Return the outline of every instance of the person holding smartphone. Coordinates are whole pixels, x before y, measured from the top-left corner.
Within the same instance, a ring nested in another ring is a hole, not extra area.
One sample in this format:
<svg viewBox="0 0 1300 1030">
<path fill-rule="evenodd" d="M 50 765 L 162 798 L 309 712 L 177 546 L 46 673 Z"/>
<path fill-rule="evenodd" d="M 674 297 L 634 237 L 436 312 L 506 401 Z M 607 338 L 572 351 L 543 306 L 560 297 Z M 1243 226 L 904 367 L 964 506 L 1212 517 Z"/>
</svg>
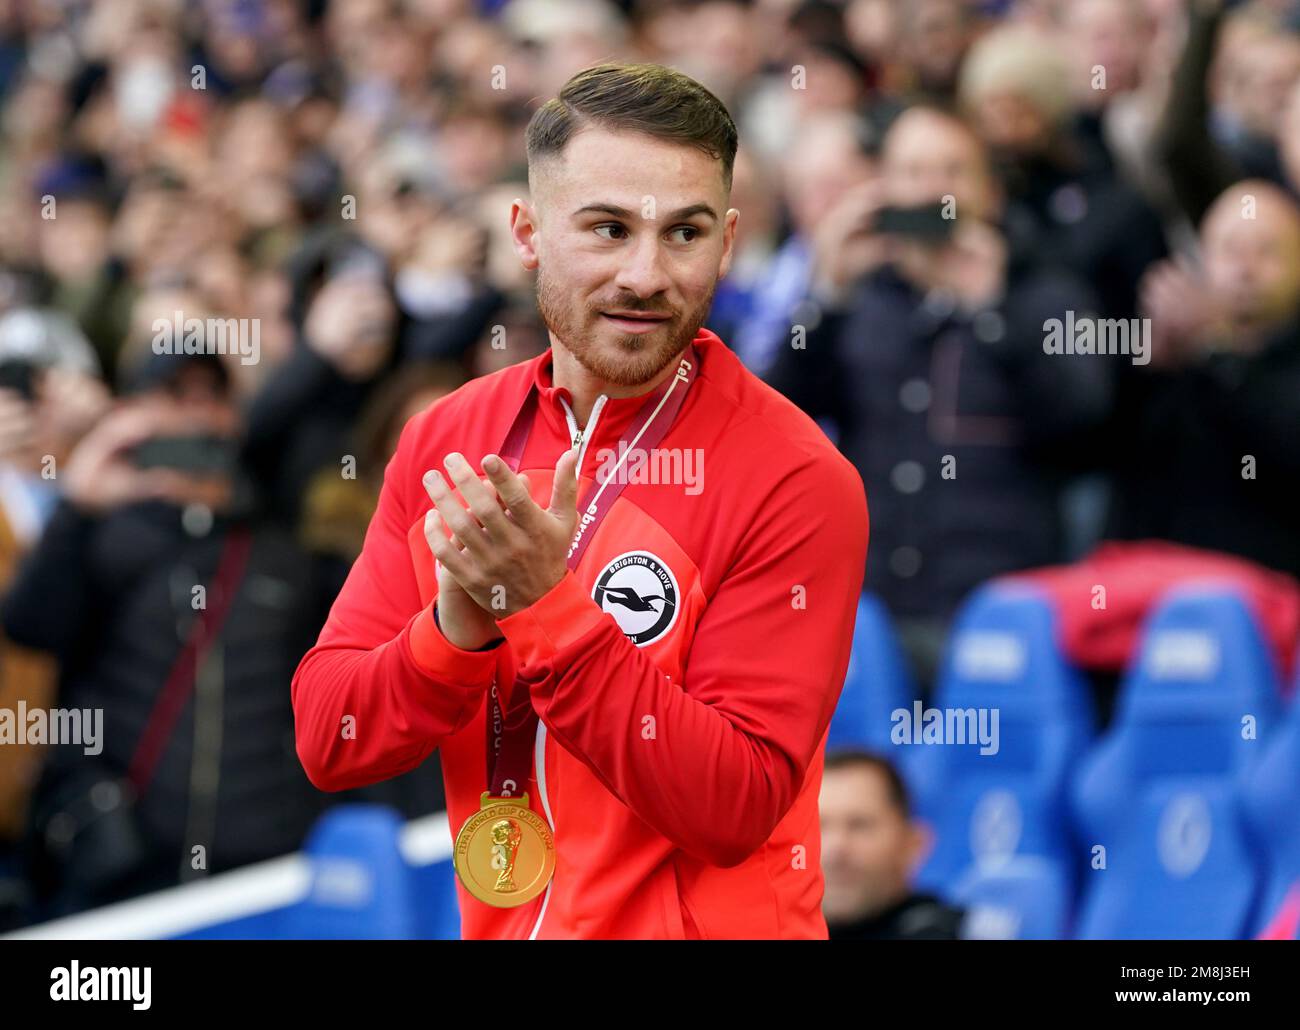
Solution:
<svg viewBox="0 0 1300 1030">
<path fill-rule="evenodd" d="M 931 679 L 952 613 L 969 590 L 993 576 L 1063 558 L 1058 503 L 1061 478 L 1084 451 L 1074 447 L 1106 418 L 1110 402 L 1110 369 L 1096 358 L 1045 354 L 1043 322 L 1072 310 L 1080 316 L 1094 308 L 1088 288 L 1039 253 L 1005 198 L 982 143 L 966 123 L 938 109 L 913 107 L 897 118 L 884 139 L 879 177 L 862 180 L 824 220 L 815 239 L 812 285 L 796 317 L 803 331 L 793 335 L 766 379 L 830 429 L 867 484 L 872 503 L 873 540 L 865 583 L 887 603 L 922 683 Z"/>
</svg>

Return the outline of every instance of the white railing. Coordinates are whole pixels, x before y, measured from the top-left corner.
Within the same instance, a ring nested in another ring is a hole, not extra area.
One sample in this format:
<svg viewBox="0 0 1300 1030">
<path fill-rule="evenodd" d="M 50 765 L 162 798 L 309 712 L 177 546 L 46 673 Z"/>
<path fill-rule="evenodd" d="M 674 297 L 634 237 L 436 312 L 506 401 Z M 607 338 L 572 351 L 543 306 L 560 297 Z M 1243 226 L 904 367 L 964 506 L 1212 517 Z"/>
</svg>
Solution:
<svg viewBox="0 0 1300 1030">
<path fill-rule="evenodd" d="M 306 896 L 310 883 L 309 861 L 303 853 L 297 852 L 119 903 L 1 935 L 3 939 L 112 940 L 166 938 L 293 904 Z M 452 843 L 445 811 L 408 822 L 401 831 L 400 846 L 403 857 L 413 867 L 450 859 Z"/>
</svg>

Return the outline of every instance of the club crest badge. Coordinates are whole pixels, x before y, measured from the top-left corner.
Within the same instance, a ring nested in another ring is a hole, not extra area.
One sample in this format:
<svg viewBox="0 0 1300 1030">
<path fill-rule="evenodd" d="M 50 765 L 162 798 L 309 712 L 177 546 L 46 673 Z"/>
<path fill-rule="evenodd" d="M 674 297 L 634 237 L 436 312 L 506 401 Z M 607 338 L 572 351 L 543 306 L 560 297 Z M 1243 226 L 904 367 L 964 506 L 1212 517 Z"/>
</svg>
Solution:
<svg viewBox="0 0 1300 1030">
<path fill-rule="evenodd" d="M 608 563 L 597 578 L 591 597 L 603 610 L 613 615 L 621 629 L 635 645 L 644 646 L 662 638 L 673 626 L 677 618 L 679 603 L 679 589 L 675 577 L 667 564 L 655 555 L 645 551 L 631 551 L 618 556 Z"/>
</svg>

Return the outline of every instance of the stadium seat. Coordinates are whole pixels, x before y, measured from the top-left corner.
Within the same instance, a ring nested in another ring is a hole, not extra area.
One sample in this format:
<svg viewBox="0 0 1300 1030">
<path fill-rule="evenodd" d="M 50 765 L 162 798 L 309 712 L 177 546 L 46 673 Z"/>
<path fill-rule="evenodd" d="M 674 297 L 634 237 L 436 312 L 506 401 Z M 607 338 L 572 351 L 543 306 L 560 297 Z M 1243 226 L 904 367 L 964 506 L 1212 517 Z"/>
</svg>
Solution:
<svg viewBox="0 0 1300 1030">
<path fill-rule="evenodd" d="M 897 709 L 909 707 L 917 694 L 907 663 L 896 639 L 888 613 L 881 602 L 870 594 L 863 594 L 859 601 L 849 664 L 842 692 L 828 730 L 827 749 L 850 748 L 887 753 L 890 749 L 891 714 Z"/>
<path fill-rule="evenodd" d="M 285 913 L 285 936 L 293 939 L 411 939 L 417 935 L 411 871 L 400 850 L 401 821 L 396 812 L 384 806 L 344 804 L 328 810 L 313 828 L 304 849 L 311 864 L 311 884 L 307 897 Z"/>
<path fill-rule="evenodd" d="M 438 940 L 460 940 L 460 917 L 456 889 L 456 877 L 450 859 L 412 867 L 416 911 L 416 925 L 419 938 Z"/>
<path fill-rule="evenodd" d="M 1300 881 L 1300 733 L 1300 695 L 1293 691 L 1290 706 L 1282 724 L 1266 745 L 1259 762 L 1246 776 L 1242 791 L 1242 796 L 1247 823 L 1259 854 L 1263 855 L 1265 876 L 1255 929 L 1261 931 L 1281 909 L 1289 893 Z"/>
<path fill-rule="evenodd" d="M 967 939 L 1060 939 L 1066 934 L 1070 908 L 1070 882 L 1059 861 L 1030 856 L 1022 856 L 991 864 L 978 863 L 970 868 L 953 889 L 952 899 L 966 909 L 961 936 Z"/>
<path fill-rule="evenodd" d="M 1066 662 L 1056 643 L 1056 617 L 1050 601 L 1034 587 L 1003 582 L 982 587 L 964 605 L 956 621 L 938 677 L 932 706 L 940 712 L 985 711 L 997 714 L 997 751 L 983 754 L 980 744 L 902 744 L 917 754 L 918 812 L 934 825 L 935 847 L 917 876 L 920 887 L 947 894 L 973 863 L 980 862 L 986 870 L 1015 856 L 1031 855 L 1061 863 L 1061 875 L 1072 878 L 1066 796 L 1073 765 L 1093 737 L 1095 723 L 1087 685 L 1081 673 Z"/>
<path fill-rule="evenodd" d="M 1171 590 L 1148 619 L 1137 654 L 1122 683 L 1113 726 L 1081 766 L 1071 796 L 1078 834 L 1095 866 L 1089 871 L 1077 934 L 1087 938 L 1233 938 L 1246 933 L 1260 878 L 1242 818 L 1241 780 L 1259 759 L 1268 729 L 1275 725 L 1280 702 L 1273 660 L 1244 601 L 1230 589 L 1187 585 Z"/>
</svg>

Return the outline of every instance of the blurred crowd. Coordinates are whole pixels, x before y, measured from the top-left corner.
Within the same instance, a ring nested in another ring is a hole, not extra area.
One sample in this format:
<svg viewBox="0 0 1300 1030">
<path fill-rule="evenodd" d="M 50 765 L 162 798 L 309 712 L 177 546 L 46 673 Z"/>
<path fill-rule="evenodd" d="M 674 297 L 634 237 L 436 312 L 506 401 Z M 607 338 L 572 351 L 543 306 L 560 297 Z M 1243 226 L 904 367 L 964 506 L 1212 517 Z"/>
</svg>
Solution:
<svg viewBox="0 0 1300 1030">
<path fill-rule="evenodd" d="M 817 419 L 864 476 L 872 519 L 866 586 L 885 601 L 924 683 L 959 601 L 990 576 L 1076 558 L 1101 539 L 1158 539 L 1227 552 L 1300 576 L 1294 484 L 1300 452 L 1300 3 L 1156 0 L 144 0 L 0 0 L 0 705 L 104 711 L 102 748 L 0 746 L 0 926 L 77 910 L 292 850 L 327 802 L 377 799 L 413 817 L 443 807 L 436 760 L 391 783 L 327 798 L 308 784 L 295 756 L 288 684 L 360 549 L 388 459 L 405 420 L 466 380 L 538 354 L 549 344 L 507 229 L 508 202 L 527 193 L 522 132 L 533 110 L 580 68 L 608 59 L 658 61 L 697 77 L 727 104 L 740 130 L 732 203 L 740 212 L 736 260 L 706 322 L 757 372 Z M 1130 327 L 1131 353 L 1093 354 L 1045 347 L 1047 325 L 1091 320 Z M 191 324 L 204 356 L 157 343 Z M 849 894 L 844 920 L 871 913 Z"/>
</svg>

